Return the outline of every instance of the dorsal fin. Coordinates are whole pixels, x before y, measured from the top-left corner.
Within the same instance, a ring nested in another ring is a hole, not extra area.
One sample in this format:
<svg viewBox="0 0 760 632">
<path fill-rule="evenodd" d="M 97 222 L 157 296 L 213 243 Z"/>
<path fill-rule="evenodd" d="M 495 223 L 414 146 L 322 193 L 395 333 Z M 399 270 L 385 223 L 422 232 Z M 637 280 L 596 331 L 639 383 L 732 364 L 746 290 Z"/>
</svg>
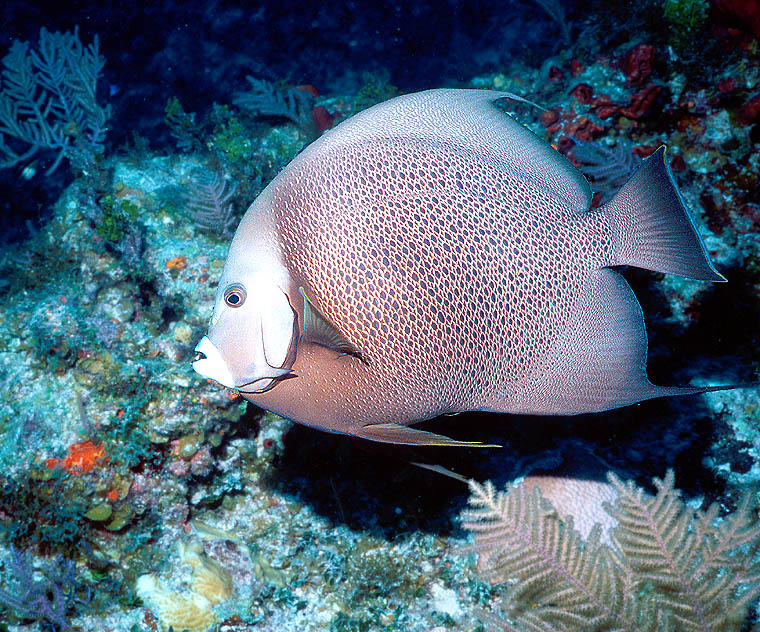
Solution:
<svg viewBox="0 0 760 632">
<path fill-rule="evenodd" d="M 458 89 L 435 89 L 400 96 L 383 102 L 356 114 L 327 132 L 303 151 L 295 160 L 303 161 L 336 149 L 342 151 L 345 146 L 356 147 L 363 143 L 375 144 L 389 139 L 453 145 L 487 161 L 494 159 L 514 177 L 523 179 L 563 199 L 568 208 L 580 213 L 589 210 L 592 197 L 590 186 L 581 173 L 568 159 L 523 125 L 504 112 L 495 102 L 503 99 L 536 105 L 519 96 L 506 92 L 486 90 Z"/>
<path fill-rule="evenodd" d="M 339 328 L 312 303 L 305 293 L 303 287 L 299 287 L 299 291 L 303 298 L 304 304 L 304 340 L 327 348 L 344 355 L 351 355 L 364 361 L 363 352 L 357 348 Z"/>
</svg>

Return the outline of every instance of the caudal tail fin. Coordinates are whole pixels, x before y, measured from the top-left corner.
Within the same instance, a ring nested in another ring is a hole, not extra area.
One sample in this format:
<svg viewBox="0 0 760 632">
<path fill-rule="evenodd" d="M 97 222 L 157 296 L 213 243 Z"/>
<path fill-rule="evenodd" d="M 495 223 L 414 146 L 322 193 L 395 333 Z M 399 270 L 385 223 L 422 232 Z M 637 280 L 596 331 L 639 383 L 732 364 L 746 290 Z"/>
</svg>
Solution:
<svg viewBox="0 0 760 632">
<path fill-rule="evenodd" d="M 713 266 L 679 193 L 666 159 L 666 147 L 662 146 L 648 158 L 631 178 L 600 211 L 609 217 L 613 230 L 615 265 L 627 265 L 699 280 L 718 282 L 727 280 Z"/>
</svg>

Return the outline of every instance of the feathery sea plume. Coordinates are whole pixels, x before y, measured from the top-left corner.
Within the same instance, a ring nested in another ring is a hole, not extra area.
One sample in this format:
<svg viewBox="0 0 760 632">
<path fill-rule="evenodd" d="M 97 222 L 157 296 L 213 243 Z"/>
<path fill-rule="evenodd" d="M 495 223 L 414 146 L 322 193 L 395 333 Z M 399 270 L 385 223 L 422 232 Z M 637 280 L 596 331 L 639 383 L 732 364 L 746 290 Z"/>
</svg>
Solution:
<svg viewBox="0 0 760 632">
<path fill-rule="evenodd" d="M 478 554 L 478 569 L 486 580 L 504 586 L 499 615 L 483 614 L 491 630 L 543 632 L 588 629 L 632 632 L 664 632 L 670 630 L 701 632 L 741 629 L 750 604 L 760 595 L 760 524 L 749 493 L 742 498 L 736 511 L 718 520 L 718 506 L 694 513 L 682 502 L 670 470 L 662 480 L 654 479 L 657 492 L 654 496 L 610 473 L 607 478 L 618 494 L 614 504 L 605 503 L 605 510 L 618 521 L 608 545 L 601 540 L 601 528 L 596 526 L 585 540 L 574 527 L 572 517 L 564 520 L 536 488 L 530 492 L 523 483 L 500 493 L 490 484 L 471 483 L 470 509 L 463 516 L 464 526 L 474 534 L 475 544 L 467 549 Z"/>
</svg>

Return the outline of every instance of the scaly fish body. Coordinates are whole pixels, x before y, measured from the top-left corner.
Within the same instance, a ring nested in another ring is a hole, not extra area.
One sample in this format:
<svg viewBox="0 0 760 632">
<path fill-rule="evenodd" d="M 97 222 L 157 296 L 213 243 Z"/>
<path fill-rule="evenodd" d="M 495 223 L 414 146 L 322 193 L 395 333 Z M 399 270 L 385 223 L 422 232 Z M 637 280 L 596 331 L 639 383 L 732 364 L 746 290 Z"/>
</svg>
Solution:
<svg viewBox="0 0 760 632">
<path fill-rule="evenodd" d="M 505 94 L 465 90 L 435 90 L 397 98 L 368 110 L 337 126 L 299 155 L 254 202 L 238 228 L 221 281 L 208 336 L 199 344 L 196 370 L 242 392 L 250 401 L 301 423 L 376 440 L 402 443 L 445 444 L 457 442 L 409 428 L 412 423 L 446 413 L 474 410 L 543 414 L 571 414 L 609 409 L 653 397 L 700 391 L 652 385 L 646 377 L 646 336 L 640 308 L 626 280 L 608 266 L 627 264 L 713 281 L 723 280 L 711 265 L 672 180 L 661 148 L 608 205 L 591 212 L 591 192 L 585 179 L 564 157 L 492 104 Z M 225 294 L 237 285 L 246 289 L 243 305 L 229 305 Z"/>
</svg>

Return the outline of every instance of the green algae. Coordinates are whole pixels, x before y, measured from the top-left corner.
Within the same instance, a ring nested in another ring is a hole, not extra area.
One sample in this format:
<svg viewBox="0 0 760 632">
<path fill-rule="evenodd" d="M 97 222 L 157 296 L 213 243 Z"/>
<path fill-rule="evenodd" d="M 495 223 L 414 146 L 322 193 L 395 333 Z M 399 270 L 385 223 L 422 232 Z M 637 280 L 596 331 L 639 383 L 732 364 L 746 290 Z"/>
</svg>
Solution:
<svg viewBox="0 0 760 632">
<path fill-rule="evenodd" d="M 708 16 L 709 4 L 706 0 L 666 0 L 663 4 L 663 15 L 671 30 L 671 45 L 680 50 L 693 47 L 698 36 L 704 27 Z"/>
<path fill-rule="evenodd" d="M 109 519 L 113 513 L 110 503 L 106 502 L 102 502 L 89 509 L 84 515 L 84 517 L 95 522 L 102 522 Z"/>
<path fill-rule="evenodd" d="M 60 470 L 51 470 L 43 465 L 31 469 L 23 475 L 14 478 L 0 477 L 0 503 L 5 517 L 0 522 L 0 533 L 5 541 L 20 547 L 40 547 L 59 552 L 69 552 L 75 549 L 80 542 L 87 539 L 90 529 L 83 517 L 86 512 L 91 492 L 86 484 Z"/>
<path fill-rule="evenodd" d="M 100 203 L 101 215 L 95 226 L 95 232 L 108 242 L 116 243 L 122 241 L 129 231 L 134 225 L 139 213 L 139 207 L 133 202 L 127 199 L 121 200 L 116 199 L 111 193 L 101 198 Z"/>
<path fill-rule="evenodd" d="M 250 132 L 246 129 L 238 118 L 234 115 L 229 106 L 215 105 L 210 115 L 210 122 L 213 127 L 210 138 L 207 144 L 209 150 L 220 153 L 227 166 L 227 171 L 245 169 L 250 163 L 253 157 L 253 144 L 249 136 Z"/>
</svg>

